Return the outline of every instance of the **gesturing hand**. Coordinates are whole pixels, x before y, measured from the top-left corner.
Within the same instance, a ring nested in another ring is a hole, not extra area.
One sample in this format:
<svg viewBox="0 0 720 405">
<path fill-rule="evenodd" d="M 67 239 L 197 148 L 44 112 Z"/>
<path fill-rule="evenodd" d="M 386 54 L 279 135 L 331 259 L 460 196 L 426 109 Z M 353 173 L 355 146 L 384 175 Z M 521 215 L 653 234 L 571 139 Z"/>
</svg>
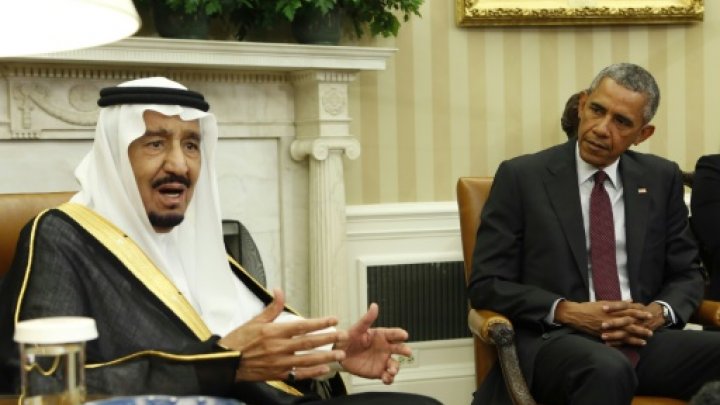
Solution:
<svg viewBox="0 0 720 405">
<path fill-rule="evenodd" d="M 335 348 L 345 351 L 346 358 L 341 363 L 344 369 L 353 374 L 367 378 L 379 378 L 386 384 L 391 384 L 399 371 L 399 362 L 392 357 L 393 354 L 407 356 L 411 356 L 412 350 L 403 343 L 409 338 L 407 332 L 400 328 L 370 328 L 377 318 L 379 310 L 377 304 L 373 303 L 361 319 L 348 330 L 348 339 L 335 345 Z"/>
<path fill-rule="evenodd" d="M 311 351 L 318 347 L 328 344 L 338 344 L 347 339 L 347 333 L 342 331 L 308 334 L 337 324 L 337 319 L 329 317 L 281 323 L 272 323 L 284 309 L 284 294 L 279 290 L 274 290 L 274 299 L 260 314 L 219 340 L 219 344 L 242 353 L 242 360 L 236 374 L 236 381 L 261 381 L 287 378 L 290 371 L 295 369 L 295 378 L 300 379 L 317 377 L 329 372 L 328 363 L 342 360 L 346 357 L 342 350 L 323 351 Z M 295 351 L 310 351 L 308 354 L 296 355 Z"/>
</svg>

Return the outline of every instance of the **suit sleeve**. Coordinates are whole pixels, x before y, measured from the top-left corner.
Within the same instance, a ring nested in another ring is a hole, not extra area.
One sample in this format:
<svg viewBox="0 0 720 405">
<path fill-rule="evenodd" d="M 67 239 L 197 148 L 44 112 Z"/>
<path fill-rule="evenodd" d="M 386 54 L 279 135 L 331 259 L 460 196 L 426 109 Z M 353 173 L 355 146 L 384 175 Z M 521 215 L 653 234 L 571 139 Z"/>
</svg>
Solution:
<svg viewBox="0 0 720 405">
<path fill-rule="evenodd" d="M 673 165 L 673 174 L 667 204 L 665 228 L 665 258 L 664 263 L 658 263 L 658 267 L 664 265 L 664 276 L 662 280 L 662 286 L 654 299 L 665 301 L 671 305 L 679 321 L 676 326 L 683 327 L 699 304 L 703 296 L 703 285 L 702 268 L 699 258 L 697 244 L 690 229 L 688 218 L 688 211 L 683 196 L 684 189 L 681 172 L 677 165 Z M 653 260 L 652 256 L 649 260 Z"/>
<path fill-rule="evenodd" d="M 469 297 L 473 307 L 493 310 L 508 316 L 515 322 L 540 323 L 548 314 L 552 305 L 560 296 L 540 287 L 524 282 L 524 265 L 526 230 L 525 190 L 516 171 L 507 161 L 499 166 L 495 176 L 490 194 L 481 214 L 481 220 L 477 235 L 477 240 L 473 255 L 473 269 L 468 288 Z"/>
</svg>

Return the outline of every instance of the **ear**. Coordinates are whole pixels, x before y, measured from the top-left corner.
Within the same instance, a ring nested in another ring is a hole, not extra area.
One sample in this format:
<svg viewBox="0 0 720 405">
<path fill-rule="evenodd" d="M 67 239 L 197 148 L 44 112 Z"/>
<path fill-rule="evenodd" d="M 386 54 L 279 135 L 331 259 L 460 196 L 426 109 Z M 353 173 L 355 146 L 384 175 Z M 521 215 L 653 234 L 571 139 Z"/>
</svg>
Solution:
<svg viewBox="0 0 720 405">
<path fill-rule="evenodd" d="M 654 133 L 655 129 L 654 125 L 649 124 L 641 128 L 639 135 L 633 143 L 634 145 L 638 145 L 646 140 L 651 137 Z"/>
</svg>

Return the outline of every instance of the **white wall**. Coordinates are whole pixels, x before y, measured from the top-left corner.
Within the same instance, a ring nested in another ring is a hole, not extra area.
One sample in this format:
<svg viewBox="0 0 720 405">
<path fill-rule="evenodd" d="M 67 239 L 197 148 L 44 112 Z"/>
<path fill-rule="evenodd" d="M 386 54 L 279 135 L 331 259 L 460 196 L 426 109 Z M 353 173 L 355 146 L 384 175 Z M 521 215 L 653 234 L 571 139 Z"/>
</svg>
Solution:
<svg viewBox="0 0 720 405">
<path fill-rule="evenodd" d="M 357 318 L 364 312 L 367 305 L 367 291 L 366 274 L 367 266 L 452 261 L 463 261 L 456 202 L 437 203 L 410 203 L 349 206 L 347 210 L 347 243 L 348 277 L 353 288 L 347 292 L 352 311 Z M 471 396 L 475 389 L 474 356 L 471 338 L 438 341 L 418 342 L 410 344 L 414 351 L 412 359 L 404 361 L 395 383 L 387 387 L 379 381 L 350 376 L 346 378 L 350 390 L 354 392 L 375 391 L 395 391 L 419 393 L 433 397 L 448 405 L 465 405 L 471 403 Z"/>
</svg>

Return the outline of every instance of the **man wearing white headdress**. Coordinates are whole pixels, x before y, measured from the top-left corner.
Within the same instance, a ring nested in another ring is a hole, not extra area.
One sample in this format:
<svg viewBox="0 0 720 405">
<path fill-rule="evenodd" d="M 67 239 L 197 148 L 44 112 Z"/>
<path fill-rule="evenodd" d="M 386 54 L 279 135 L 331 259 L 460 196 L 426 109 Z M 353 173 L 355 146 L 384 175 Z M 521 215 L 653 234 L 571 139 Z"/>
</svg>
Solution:
<svg viewBox="0 0 720 405">
<path fill-rule="evenodd" d="M 216 121 L 202 95 L 168 79 L 157 77 L 130 81 L 101 91 L 100 112 L 93 147 L 75 171 L 81 189 L 68 203 L 39 215 L 23 230 L 14 263 L 0 289 L 0 378 L 17 387 L 17 352 L 12 340 L 13 327 L 19 320 L 62 315 L 92 316 L 97 322 L 99 338 L 87 344 L 86 376 L 89 393 L 116 395 L 140 394 L 209 395 L 230 396 L 253 403 L 291 403 L 302 400 L 348 403 L 375 401 L 391 403 L 436 404 L 434 400 L 416 395 L 379 393 L 346 396 L 339 376 L 328 378 L 337 363 L 350 373 L 391 384 L 400 368 L 394 355 L 411 355 L 405 330 L 397 328 L 370 328 L 379 313 L 376 304 L 348 331 L 335 330 L 336 318 L 304 319 L 284 307 L 284 295 L 279 289 L 270 294 L 225 253 L 214 161 L 218 133 Z"/>
</svg>

